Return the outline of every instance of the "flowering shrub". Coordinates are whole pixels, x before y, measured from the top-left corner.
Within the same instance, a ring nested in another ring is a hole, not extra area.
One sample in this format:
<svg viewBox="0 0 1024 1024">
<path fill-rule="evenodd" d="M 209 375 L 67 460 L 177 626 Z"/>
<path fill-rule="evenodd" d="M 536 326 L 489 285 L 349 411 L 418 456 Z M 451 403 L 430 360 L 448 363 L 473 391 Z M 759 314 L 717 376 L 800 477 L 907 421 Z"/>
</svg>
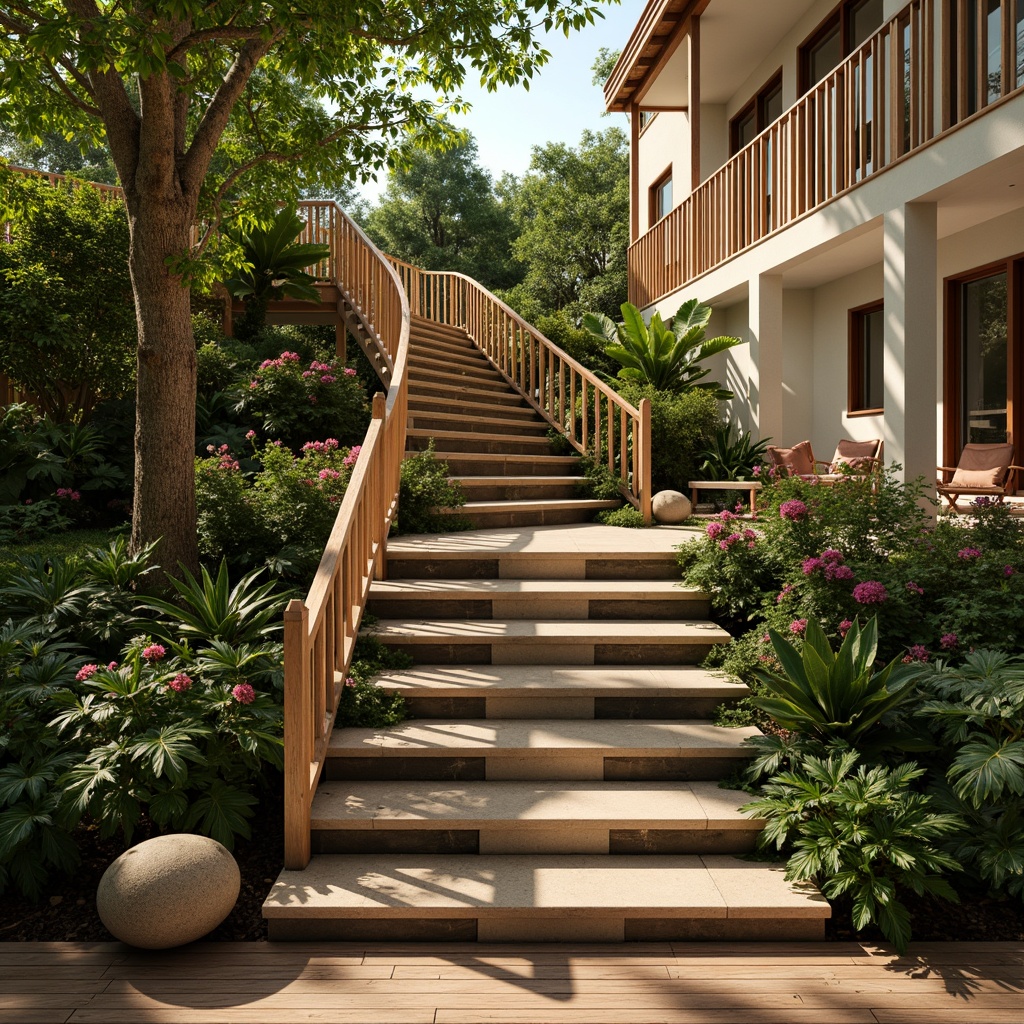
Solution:
<svg viewBox="0 0 1024 1024">
<path fill-rule="evenodd" d="M 370 416 L 366 396 L 354 368 L 341 366 L 335 361 L 323 362 L 315 359 L 304 365 L 297 353 L 286 351 L 276 358 L 264 360 L 243 390 L 242 411 L 258 422 L 265 437 L 280 440 L 295 450 L 308 438 L 334 436 L 345 446 L 359 442 L 364 437 Z"/>
<path fill-rule="evenodd" d="M 251 477 L 244 473 L 237 458 L 226 446 L 210 451 L 206 458 L 196 459 L 196 485 L 200 554 L 213 559 L 224 557 L 236 568 L 269 563 L 277 572 L 291 576 L 309 575 L 318 563 L 359 453 L 359 446 L 344 448 L 336 438 L 305 443 L 297 456 L 280 443 L 269 442 L 257 449 L 254 436 L 250 439 L 260 470 Z"/>
</svg>

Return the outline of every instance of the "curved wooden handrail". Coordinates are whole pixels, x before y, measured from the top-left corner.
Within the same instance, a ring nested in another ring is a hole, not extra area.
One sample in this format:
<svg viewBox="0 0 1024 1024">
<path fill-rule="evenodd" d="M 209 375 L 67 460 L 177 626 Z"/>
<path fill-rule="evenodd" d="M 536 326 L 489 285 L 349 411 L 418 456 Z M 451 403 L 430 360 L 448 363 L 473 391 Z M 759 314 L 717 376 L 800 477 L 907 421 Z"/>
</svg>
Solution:
<svg viewBox="0 0 1024 1024">
<path fill-rule="evenodd" d="M 525 321 L 516 312 L 473 279 L 459 273 L 427 271 L 393 257 L 388 257 L 405 286 L 413 315 L 464 329 L 513 388 L 578 451 L 617 476 L 622 494 L 643 513 L 645 522 L 651 522 L 651 401 L 643 399 L 637 409 L 591 371 L 580 364 Z"/>
<path fill-rule="evenodd" d="M 322 558 L 305 601 L 292 600 L 285 611 L 285 754 L 285 867 L 303 869 L 310 859 L 310 811 L 372 579 L 381 567 L 385 541 L 397 504 L 401 463 L 404 455 L 408 401 L 409 305 L 399 277 L 368 238 L 334 203 L 303 203 L 311 236 L 327 228 L 331 231 L 331 256 L 326 263 L 343 298 L 388 367 L 388 393 L 375 395 L 372 418 Z"/>
</svg>

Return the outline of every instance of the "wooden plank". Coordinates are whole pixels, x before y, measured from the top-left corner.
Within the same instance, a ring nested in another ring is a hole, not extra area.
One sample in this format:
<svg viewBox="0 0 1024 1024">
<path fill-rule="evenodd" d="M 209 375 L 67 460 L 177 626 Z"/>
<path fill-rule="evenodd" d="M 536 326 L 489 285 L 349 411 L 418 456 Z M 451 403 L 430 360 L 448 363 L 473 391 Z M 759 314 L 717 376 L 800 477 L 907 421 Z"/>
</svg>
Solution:
<svg viewBox="0 0 1024 1024">
<path fill-rule="evenodd" d="M 378 1010 L 312 1007 L 275 1010 L 273 1018 L 268 1018 L 265 1010 L 255 1006 L 226 1008 L 222 1010 L 186 1007 L 147 1009 L 144 1017 L 140 1017 L 138 1009 L 115 1010 L 104 1008 L 87 1007 L 76 1011 L 66 1024 L 308 1024 L 431 1024 L 435 1021 L 434 1010 L 386 1009 Z M 23 1024 L 12 1019 L 10 1024 Z"/>
<path fill-rule="evenodd" d="M 627 1019 L 630 1024 L 737 1024 L 741 1021 L 745 1024 L 824 1024 L 820 1009 L 807 1011 L 792 1007 L 780 1010 L 770 1010 L 744 1007 L 741 1012 L 735 1007 L 711 1011 L 682 1009 L 660 1011 L 653 1015 L 640 1011 L 624 1016 L 623 1009 L 578 1010 L 574 1007 L 553 1007 L 542 1017 L 513 1010 L 469 1011 L 440 1007 L 437 1012 L 434 1024 L 543 1024 L 548 1021 L 563 1024 L 623 1024 Z M 877 1024 L 877 1019 L 871 1012 L 831 1008 L 827 1018 L 829 1024 Z"/>
<path fill-rule="evenodd" d="M 72 1015 L 73 1009 L 48 1009 L 22 1008 L 13 1011 L 0 1009 L 0 1024 L 65 1024 Z"/>
</svg>

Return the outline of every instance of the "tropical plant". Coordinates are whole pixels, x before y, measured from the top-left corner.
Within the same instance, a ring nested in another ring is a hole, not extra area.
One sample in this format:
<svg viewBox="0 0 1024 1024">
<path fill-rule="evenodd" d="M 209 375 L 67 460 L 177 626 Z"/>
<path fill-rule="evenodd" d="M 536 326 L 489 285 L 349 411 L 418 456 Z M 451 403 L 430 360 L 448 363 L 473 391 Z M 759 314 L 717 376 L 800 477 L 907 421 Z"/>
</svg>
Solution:
<svg viewBox="0 0 1024 1024">
<path fill-rule="evenodd" d="M 245 314 L 235 325 L 236 336 L 245 342 L 254 338 L 264 326 L 269 302 L 287 297 L 304 301 L 320 302 L 320 294 L 314 286 L 316 278 L 304 269 L 329 257 L 331 249 L 325 244 L 296 242 L 306 225 L 294 208 L 286 208 L 279 211 L 270 225 L 245 226 L 237 224 L 226 226 L 223 232 L 242 249 L 244 265 L 224 283 L 230 294 L 245 301 Z"/>
<path fill-rule="evenodd" d="M 645 323 L 639 309 L 628 302 L 620 307 L 625 322 L 617 325 L 605 315 L 586 314 L 583 319 L 584 328 L 605 342 L 605 352 L 623 366 L 617 374 L 620 379 L 642 384 L 650 384 L 657 389 L 684 392 L 696 389 L 711 391 L 718 400 L 732 399 L 733 392 L 722 387 L 718 381 L 704 381 L 711 368 L 699 365 L 707 358 L 740 344 L 740 338 L 725 336 L 706 339 L 705 332 L 713 311 L 694 298 L 683 303 L 671 319 L 663 321 L 660 313 L 654 312 L 649 325 Z"/>
<path fill-rule="evenodd" d="M 863 628 L 855 621 L 850 625 L 838 653 L 833 653 L 827 637 L 816 619 L 806 621 L 802 646 L 799 650 L 772 628 L 767 631 L 782 670 L 781 674 L 761 669 L 754 674 L 773 696 L 753 698 L 752 703 L 770 715 L 783 728 L 804 732 L 826 741 L 840 739 L 849 742 L 879 742 L 882 736 L 877 727 L 881 718 L 908 699 L 913 692 L 915 672 L 911 666 L 897 666 L 898 658 L 876 673 L 874 666 L 878 643 L 877 620 L 874 616 Z"/>
<path fill-rule="evenodd" d="M 726 481 L 753 479 L 755 467 L 763 463 L 771 437 L 753 443 L 750 432 L 741 432 L 731 423 L 723 423 L 715 432 L 714 441 L 699 454 L 702 459 L 700 470 L 705 479 Z"/>
<path fill-rule="evenodd" d="M 777 774 L 763 787 L 761 796 L 741 809 L 767 821 L 759 843 L 791 850 L 785 877 L 793 881 L 814 880 L 829 899 L 846 896 L 852 900 L 852 922 L 858 930 L 875 921 L 901 953 L 910 939 L 910 915 L 898 898 L 901 888 L 957 902 L 956 894 L 941 873 L 959 869 L 959 863 L 939 845 L 963 826 L 959 816 L 937 810 L 929 796 L 914 791 L 912 785 L 925 774 L 913 761 L 893 767 L 860 765 L 858 752 L 834 747 L 821 756 L 803 755 L 792 769 Z"/>
</svg>

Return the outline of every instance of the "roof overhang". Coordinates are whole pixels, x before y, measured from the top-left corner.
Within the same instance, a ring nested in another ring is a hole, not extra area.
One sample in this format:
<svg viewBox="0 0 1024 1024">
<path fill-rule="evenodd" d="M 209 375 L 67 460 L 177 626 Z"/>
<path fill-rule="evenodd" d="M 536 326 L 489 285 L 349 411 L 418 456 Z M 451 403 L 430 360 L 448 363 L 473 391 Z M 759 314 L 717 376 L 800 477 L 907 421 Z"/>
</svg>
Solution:
<svg viewBox="0 0 1024 1024">
<path fill-rule="evenodd" d="M 649 0 L 604 87 L 607 111 L 624 112 L 644 97 L 653 79 L 673 55 L 686 33 L 690 19 L 707 7 L 710 0 Z"/>
</svg>

